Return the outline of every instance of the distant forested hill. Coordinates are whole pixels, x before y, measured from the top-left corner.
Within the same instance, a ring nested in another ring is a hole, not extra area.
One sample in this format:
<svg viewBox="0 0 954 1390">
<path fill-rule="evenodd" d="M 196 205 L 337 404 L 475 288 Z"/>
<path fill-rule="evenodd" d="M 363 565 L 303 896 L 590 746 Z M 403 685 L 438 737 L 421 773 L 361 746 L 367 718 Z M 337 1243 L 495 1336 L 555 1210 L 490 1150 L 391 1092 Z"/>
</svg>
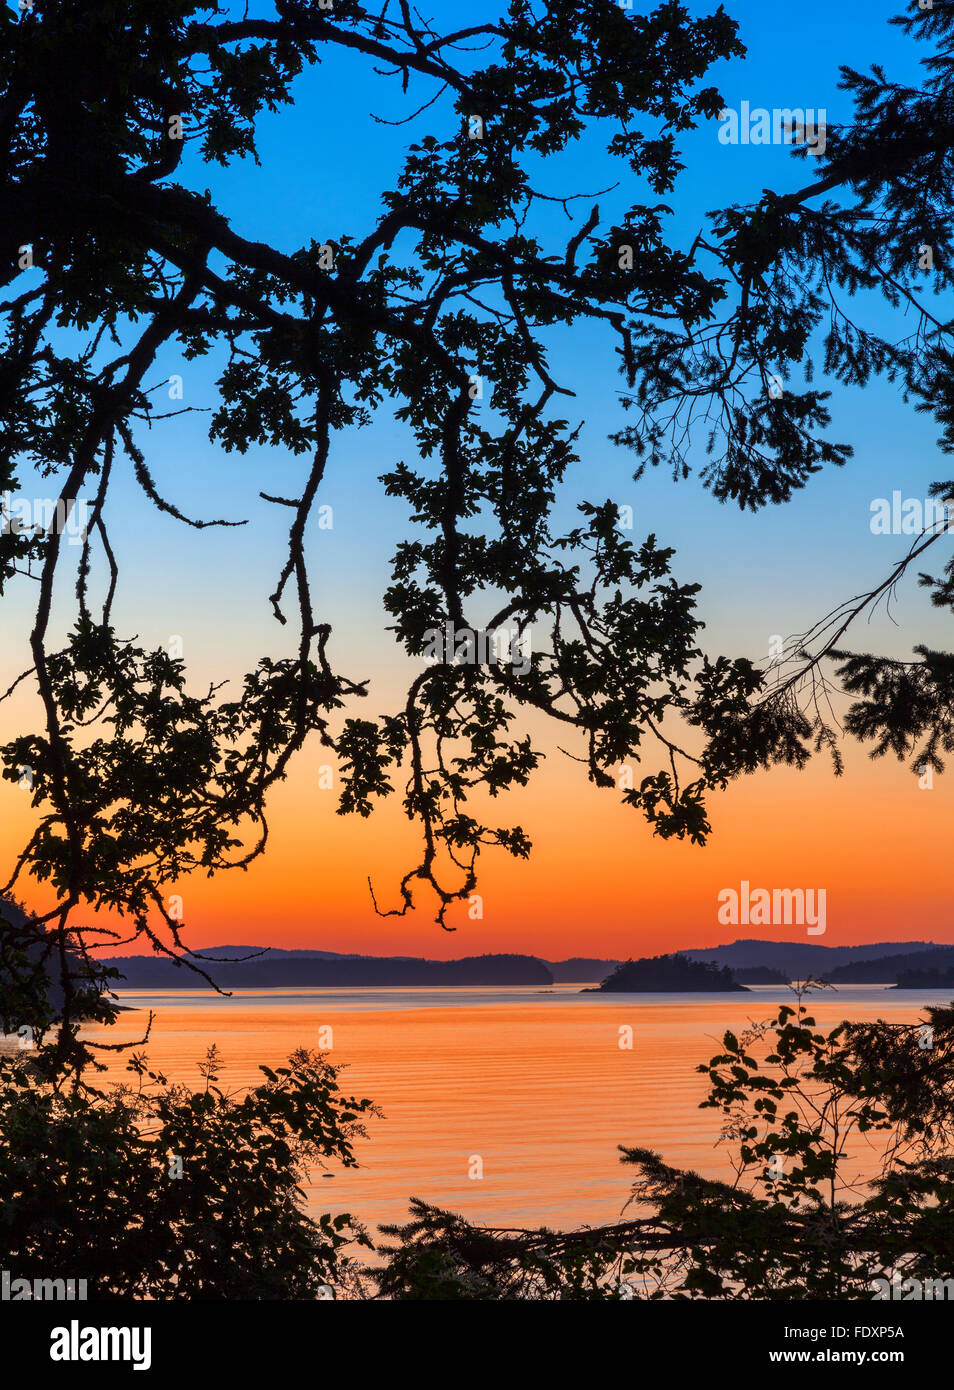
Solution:
<svg viewBox="0 0 954 1390">
<path fill-rule="evenodd" d="M 608 983 L 627 967 L 640 968 L 641 989 L 718 990 L 746 985 L 782 983 L 810 976 L 838 983 L 894 983 L 900 971 L 946 969 L 954 965 L 954 947 L 940 947 L 925 942 L 881 943 L 859 947 L 829 947 L 807 943 L 748 939 L 717 947 L 626 961 L 578 956 L 552 961 L 521 953 L 485 954 L 447 962 L 407 956 L 380 957 L 315 950 L 267 949 L 252 945 L 229 945 L 201 949 L 202 965 L 223 988 L 443 986 L 549 986 L 555 983 Z M 161 956 L 135 956 L 102 961 L 119 969 L 124 977 L 120 988 L 155 989 L 203 987 L 201 977 Z M 734 979 L 732 984 L 713 984 L 711 974 L 690 972 L 687 967 L 710 968 Z M 675 962 L 679 965 L 652 966 L 664 983 L 650 984 L 652 962 Z M 253 957 L 235 962 L 227 957 Z"/>
<path fill-rule="evenodd" d="M 954 947 L 939 946 L 901 954 L 876 957 L 848 965 L 844 965 L 826 972 L 825 978 L 833 983 L 900 983 L 900 976 L 914 971 L 919 973 L 949 970 L 954 966 Z"/>
<path fill-rule="evenodd" d="M 201 961 L 201 965 L 223 989 L 238 989 L 340 987 L 552 985 L 554 976 L 544 963 L 531 955 L 491 954 L 445 962 L 411 957 L 351 957 L 305 952 L 281 952 L 241 962 Z M 158 957 L 125 957 L 103 962 L 117 967 L 123 977 L 118 987 L 139 989 L 204 988 L 202 977 L 171 960 Z"/>
<path fill-rule="evenodd" d="M 914 969 L 903 971 L 899 973 L 895 987 L 902 989 L 935 989 L 940 988 L 949 989 L 954 988 L 954 964 L 946 968 L 922 969 Z"/>
<path fill-rule="evenodd" d="M 564 960 L 545 962 L 553 975 L 556 983 L 580 983 L 592 981 L 602 981 L 621 963 L 616 959 L 609 959 L 578 957 L 572 957 Z"/>
<path fill-rule="evenodd" d="M 813 978 L 834 978 L 833 972 L 860 962 L 869 962 L 877 958 L 906 956 L 923 951 L 939 949 L 933 943 L 921 941 L 893 942 L 879 942 L 861 946 L 829 946 L 801 941 L 781 941 L 758 939 L 740 939 L 728 944 L 702 949 L 685 949 L 682 953 L 692 960 L 712 962 L 732 969 L 766 966 L 781 971 L 787 980 Z M 870 982 L 846 969 L 842 979 L 861 983 Z"/>
</svg>

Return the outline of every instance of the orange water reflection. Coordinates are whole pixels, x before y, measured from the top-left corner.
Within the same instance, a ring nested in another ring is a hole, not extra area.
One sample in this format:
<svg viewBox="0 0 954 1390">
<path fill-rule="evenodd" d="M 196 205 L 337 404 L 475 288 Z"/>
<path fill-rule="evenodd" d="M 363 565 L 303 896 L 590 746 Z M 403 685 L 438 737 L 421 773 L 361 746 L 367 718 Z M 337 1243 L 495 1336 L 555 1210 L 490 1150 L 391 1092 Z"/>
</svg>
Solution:
<svg viewBox="0 0 954 1390">
<path fill-rule="evenodd" d="M 371 1121 L 369 1139 L 358 1144 L 359 1169 L 313 1179 L 311 1200 L 322 1210 L 348 1210 L 369 1226 L 405 1219 L 408 1197 L 415 1196 L 492 1224 L 561 1226 L 613 1221 L 627 1199 L 632 1172 L 618 1163 L 617 1144 L 651 1146 L 669 1162 L 715 1177 L 730 1175 L 727 1151 L 717 1145 L 719 1113 L 698 1108 L 707 1084 L 693 1069 L 716 1051 L 720 1032 L 773 1014 L 771 995 L 654 1004 L 626 999 L 510 1001 L 443 1007 L 349 1007 L 347 998 L 275 991 L 267 1002 L 238 995 L 226 1001 L 169 995 L 150 1000 L 158 1012 L 148 1050 L 150 1062 L 171 1078 L 198 1082 L 197 1062 L 210 1042 L 218 1044 L 226 1064 L 221 1083 L 233 1090 L 256 1082 L 258 1064 L 278 1064 L 297 1046 L 318 1047 L 320 1027 L 333 1029 L 332 1059 L 349 1065 L 342 1082 L 348 1091 L 373 1098 L 386 1117 Z M 911 1021 L 920 1017 L 924 998 L 865 992 L 863 999 L 821 997 L 811 1005 L 819 1025 L 828 1028 L 843 1018 Z M 145 1014 L 125 1014 L 109 1041 L 135 1037 Z M 633 1050 L 620 1048 L 620 1028 L 633 1028 Z M 474 1155 L 482 1160 L 483 1178 L 468 1177 Z"/>
</svg>

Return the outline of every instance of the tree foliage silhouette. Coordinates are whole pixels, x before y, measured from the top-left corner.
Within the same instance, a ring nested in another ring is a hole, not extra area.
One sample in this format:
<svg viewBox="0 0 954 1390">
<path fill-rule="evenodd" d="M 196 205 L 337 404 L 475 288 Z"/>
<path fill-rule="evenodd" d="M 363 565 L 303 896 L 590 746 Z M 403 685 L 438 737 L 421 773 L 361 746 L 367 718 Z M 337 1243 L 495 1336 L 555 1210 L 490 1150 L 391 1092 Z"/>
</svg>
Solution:
<svg viewBox="0 0 954 1390">
<path fill-rule="evenodd" d="M 203 1085 L 171 1084 L 135 1051 L 127 1064 L 128 1080 L 100 1089 L 89 1083 L 66 1086 L 44 1051 L 0 1057 L 0 1174 L 4 1195 L 0 1229 L 5 1259 L 18 1279 L 86 1279 L 89 1298 L 312 1299 L 337 1291 L 353 1277 L 347 1247 L 369 1246 L 368 1236 L 346 1213 L 307 1215 L 303 1182 L 314 1167 L 354 1166 L 353 1141 L 364 1133 L 361 1120 L 374 1109 L 370 1101 L 341 1094 L 337 1069 L 324 1056 L 299 1049 L 282 1068 L 262 1068 L 264 1080 L 235 1096 L 222 1088 L 222 1061 L 213 1047 L 201 1067 Z"/>
</svg>

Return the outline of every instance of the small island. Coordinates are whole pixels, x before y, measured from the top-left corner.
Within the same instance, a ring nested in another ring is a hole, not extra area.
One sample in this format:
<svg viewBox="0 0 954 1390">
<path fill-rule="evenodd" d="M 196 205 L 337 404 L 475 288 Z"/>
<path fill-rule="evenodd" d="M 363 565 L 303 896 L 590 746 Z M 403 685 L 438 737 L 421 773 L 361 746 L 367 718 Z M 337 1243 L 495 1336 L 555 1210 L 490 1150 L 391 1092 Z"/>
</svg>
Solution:
<svg viewBox="0 0 954 1390">
<path fill-rule="evenodd" d="M 737 982 L 728 967 L 720 967 L 711 962 L 697 962 L 680 953 L 623 961 L 595 990 L 583 992 L 746 992 L 746 987 Z"/>
</svg>

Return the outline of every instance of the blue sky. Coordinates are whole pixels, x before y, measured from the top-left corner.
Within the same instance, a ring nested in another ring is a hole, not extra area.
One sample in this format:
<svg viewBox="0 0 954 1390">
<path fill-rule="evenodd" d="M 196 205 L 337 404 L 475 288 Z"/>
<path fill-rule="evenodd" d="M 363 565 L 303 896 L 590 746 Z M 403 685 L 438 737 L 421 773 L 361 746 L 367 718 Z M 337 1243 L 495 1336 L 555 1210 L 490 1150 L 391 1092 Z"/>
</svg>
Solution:
<svg viewBox="0 0 954 1390">
<path fill-rule="evenodd" d="M 608 432 L 626 421 L 616 396 L 621 384 L 609 338 L 600 328 L 582 323 L 551 343 L 557 378 L 578 392 L 567 413 L 584 422 L 580 464 L 568 480 L 560 511 L 570 524 L 577 500 L 611 498 L 636 510 L 635 534 L 653 528 L 664 543 L 677 546 L 681 575 L 702 581 L 712 640 L 757 656 L 766 633 L 795 631 L 882 572 L 903 550 L 903 539 L 870 535 L 871 500 L 901 487 L 905 496 L 923 496 L 929 481 L 946 474 L 930 419 L 915 415 L 886 384 L 863 393 L 835 390 L 831 436 L 854 444 L 856 457 L 844 468 L 819 474 L 790 504 L 753 515 L 715 501 L 694 478 L 676 485 L 663 470 L 632 483 L 633 456 L 608 442 Z M 364 233 L 381 213 L 381 191 L 395 184 L 411 133 L 448 134 L 457 122 L 448 102 L 436 106 L 411 128 L 368 122 L 368 112 L 397 121 L 420 101 L 425 87 L 403 99 L 397 82 L 369 81 L 365 59 L 337 52 L 298 81 L 295 106 L 261 121 L 260 161 L 200 171 L 216 200 L 243 235 L 270 239 L 290 250 L 310 238 Z M 839 63 L 865 67 L 878 60 L 902 77 L 916 77 L 919 47 L 886 23 L 896 6 L 885 2 L 822 6 L 805 13 L 742 0 L 727 9 L 738 19 L 749 56 L 712 71 L 729 105 L 824 107 L 833 123 L 849 115 L 846 96 L 837 89 Z M 255 546 L 235 531 L 212 538 L 217 572 L 249 597 L 240 621 L 253 646 L 270 625 L 261 599 L 280 554 L 286 516 L 256 500 L 260 467 L 268 466 L 270 488 L 288 494 L 302 464 L 271 449 L 225 458 L 204 441 L 205 418 L 196 415 L 156 435 L 149 452 L 170 495 L 197 515 L 254 516 Z M 363 613 L 362 631 L 372 633 L 390 553 L 404 526 L 402 504 L 383 498 L 374 478 L 400 456 L 413 458 L 413 440 L 383 412 L 373 427 L 337 440 L 324 498 L 335 507 L 336 529 L 313 539 L 316 568 L 330 580 L 329 603 Z M 796 162 L 785 147 L 723 146 L 713 122 L 680 139 L 687 168 L 671 196 L 673 240 L 687 247 L 712 207 L 756 198 L 764 186 L 795 187 L 811 175 L 811 161 Z M 554 194 L 601 187 L 621 174 L 594 136 L 539 170 L 535 185 Z M 172 592 L 191 592 L 193 565 L 205 567 L 211 533 L 184 537 L 175 523 L 134 503 L 144 528 L 135 532 L 135 543 L 165 547 L 181 558 L 182 574 L 154 602 L 165 607 Z M 169 370 L 183 372 L 187 405 L 211 403 L 207 363 L 177 364 L 170 353 Z M 598 200 L 605 220 L 647 193 L 624 179 L 620 189 Z M 565 238 L 570 225 L 558 209 L 552 212 L 552 236 Z M 905 604 L 933 625 L 924 597 L 912 594 Z M 491 6 L 468 7 L 469 23 L 494 12 Z M 460 8 L 440 5 L 432 11 L 437 23 Z M 345 570 L 349 578 L 344 589 L 334 579 Z"/>
</svg>

